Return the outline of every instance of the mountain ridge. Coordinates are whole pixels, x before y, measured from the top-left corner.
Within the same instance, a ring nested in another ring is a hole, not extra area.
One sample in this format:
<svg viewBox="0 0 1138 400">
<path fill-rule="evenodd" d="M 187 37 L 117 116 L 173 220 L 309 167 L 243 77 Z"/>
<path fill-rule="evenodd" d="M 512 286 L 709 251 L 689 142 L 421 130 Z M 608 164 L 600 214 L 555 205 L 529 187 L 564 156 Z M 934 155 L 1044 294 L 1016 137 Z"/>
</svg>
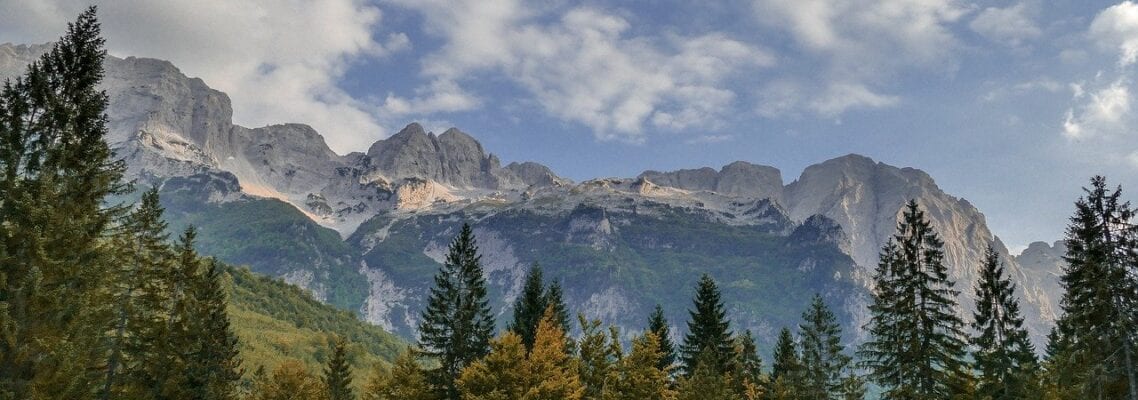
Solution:
<svg viewBox="0 0 1138 400">
<path fill-rule="evenodd" d="M 318 132 L 305 124 L 279 124 L 250 129 L 233 124 L 229 96 L 185 75 L 169 62 L 151 59 L 107 57 L 104 87 L 110 96 L 111 144 L 127 161 L 129 175 L 150 186 L 173 186 L 221 211 L 228 204 L 246 204 L 268 198 L 283 201 L 320 226 L 335 231 L 352 246 L 329 253 L 312 232 L 313 260 L 325 269 L 302 265 L 273 267 L 274 273 L 306 285 L 317 293 L 328 293 L 330 282 L 354 279 L 367 281 L 367 296 L 343 302 L 388 328 L 414 327 L 414 302 L 403 302 L 421 288 L 403 286 L 422 278 L 423 271 L 406 274 L 373 254 L 376 246 L 408 255 L 407 261 L 427 270 L 455 219 L 468 219 L 486 224 L 537 221 L 550 225 L 529 233 L 558 244 L 548 250 L 582 252 L 593 267 L 602 268 L 609 262 L 645 262 L 653 257 L 645 252 L 683 245 L 678 241 L 633 227 L 667 219 L 688 230 L 676 233 L 681 237 L 714 229 L 743 229 L 726 241 L 753 240 L 772 243 L 813 236 L 794 233 L 807 225 L 826 232 L 817 246 L 838 248 L 853 260 L 852 268 L 838 267 L 839 280 L 868 288 L 877 252 L 894 231 L 902 203 L 916 198 L 946 242 L 946 261 L 962 295 L 961 313 L 971 308 L 971 288 L 984 246 L 993 245 L 1017 280 L 1033 336 L 1040 339 L 1057 313 L 1046 273 L 1022 268 L 987 226 L 983 214 L 966 200 L 945 193 L 928 174 L 918 169 L 894 167 L 854 153 L 808 166 L 796 180 L 786 184 L 779 169 L 739 160 L 721 167 L 644 172 L 633 178 L 597 178 L 574 184 L 535 161 L 505 165 L 471 136 L 454 127 L 437 136 L 415 122 L 363 151 L 340 155 L 332 151 Z M 513 236 L 504 226 L 480 226 L 489 250 L 490 275 L 498 274 L 499 294 L 507 299 L 520 282 L 526 263 L 540 258 L 519 247 L 529 239 Z M 628 287 L 598 284 L 571 294 L 583 308 L 605 315 L 643 308 Z M 0 45 L 0 77 L 14 76 L 19 63 L 43 47 Z M 865 292 L 848 291 L 844 283 L 830 289 L 848 294 L 841 300 L 854 328 L 864 323 Z M 813 270 L 809 255 L 773 252 L 760 254 L 779 258 L 803 274 Z M 730 251 L 743 253 L 744 242 L 731 242 Z M 637 250 L 611 260 L 604 253 Z M 566 229 L 566 236 L 550 235 L 550 229 Z M 387 240 L 405 240 L 392 249 Z M 283 226 L 302 227 L 298 219 Z M 418 236 L 400 236 L 408 231 L 419 231 Z"/>
</svg>

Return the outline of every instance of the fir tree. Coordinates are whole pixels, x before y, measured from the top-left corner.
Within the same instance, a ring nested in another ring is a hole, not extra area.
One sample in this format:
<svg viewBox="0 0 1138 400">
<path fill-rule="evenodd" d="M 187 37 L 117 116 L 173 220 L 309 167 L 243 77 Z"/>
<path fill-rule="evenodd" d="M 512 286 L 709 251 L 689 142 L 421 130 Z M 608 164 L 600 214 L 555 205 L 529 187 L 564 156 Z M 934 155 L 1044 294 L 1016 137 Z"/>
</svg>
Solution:
<svg viewBox="0 0 1138 400">
<path fill-rule="evenodd" d="M 493 331 L 494 321 L 487 299 L 487 291 L 481 264 L 481 260 L 472 230 L 468 224 L 464 224 L 459 234 L 451 244 L 444 264 L 435 278 L 435 286 L 431 289 L 427 306 L 422 315 L 423 320 L 419 327 L 419 343 L 423 355 L 434 359 L 439 365 L 431 374 L 433 383 L 443 398 L 450 400 L 457 400 L 459 396 L 455 382 L 460 372 L 472 362 L 484 356 L 490 351 L 489 344 Z"/>
<path fill-rule="evenodd" d="M 1004 269 L 995 250 L 989 246 L 980 269 L 980 278 L 975 290 L 977 308 L 973 315 L 972 329 L 978 334 L 970 340 L 973 347 L 973 369 L 979 373 L 977 390 L 978 396 L 995 400 L 1008 399 L 1033 399 L 1039 397 L 1033 388 L 1034 376 L 1037 366 L 1034 348 L 1029 340 L 1027 331 L 1023 327 L 1023 318 L 1019 312 L 1019 306 L 1014 296 L 1014 286 L 1004 274 Z"/>
<path fill-rule="evenodd" d="M 874 301 L 870 308 L 872 316 L 868 327 L 872 337 L 862 348 L 860 353 L 871 379 L 883 387 L 885 399 L 948 399 L 964 389 L 965 375 L 963 367 L 964 345 L 963 323 L 955 313 L 957 291 L 947 276 L 947 269 L 943 263 L 943 243 L 925 218 L 915 201 L 910 201 L 905 208 L 896 234 L 884 248 L 875 275 Z"/>
<path fill-rule="evenodd" d="M 585 388 L 584 399 L 600 399 L 606 389 L 606 385 L 615 368 L 622 354 L 622 350 L 615 329 L 611 327 L 606 331 L 599 320 L 587 321 L 584 316 L 579 314 L 578 318 L 582 332 L 577 345 L 579 363 L 578 364 L 578 374 Z"/>
<path fill-rule="evenodd" d="M 798 398 L 804 395 L 802 391 L 802 365 L 793 337 L 789 329 L 784 327 L 780 331 L 773 353 L 772 369 L 770 375 L 768 393 L 777 398 Z"/>
<path fill-rule="evenodd" d="M 800 325 L 801 335 L 801 360 L 804 398 L 813 399 L 837 399 L 840 392 L 846 370 L 852 358 L 843 353 L 841 342 L 841 328 L 834 315 L 826 305 L 821 296 L 815 294 L 809 309 L 803 314 L 804 324 Z"/>
<path fill-rule="evenodd" d="M 754 336 L 750 330 L 746 330 L 743 335 L 738 338 L 738 342 L 735 359 L 736 370 L 733 375 L 737 387 L 736 392 L 742 397 L 749 397 L 747 393 L 753 393 L 759 390 L 759 388 L 765 386 L 765 382 L 762 371 L 762 362 L 758 352 Z"/>
<path fill-rule="evenodd" d="M 324 371 L 323 381 L 327 394 L 327 400 L 352 400 L 355 398 L 351 387 L 352 383 L 351 368 L 347 360 L 346 345 L 345 339 L 339 338 L 333 343 L 332 354 Z"/>
<path fill-rule="evenodd" d="M 561 286 L 559 282 L 555 281 L 549 284 L 544 296 L 544 303 L 549 307 L 553 307 L 554 317 L 554 321 L 558 323 L 565 332 L 568 332 L 569 326 L 569 316 L 568 309 L 564 301 Z"/>
<path fill-rule="evenodd" d="M 725 312 L 720 292 L 713 279 L 708 275 L 704 274 L 698 283 L 696 295 L 694 299 L 694 310 L 689 311 L 690 317 L 688 324 L 688 332 L 681 347 L 681 358 L 684 373 L 690 375 L 695 369 L 697 363 L 701 361 L 709 361 L 713 363 L 709 368 L 716 376 L 730 371 L 729 367 L 734 352 L 733 337 Z M 705 356 L 701 354 L 711 352 Z"/>
<path fill-rule="evenodd" d="M 160 204 L 158 192 L 155 188 L 144 193 L 138 207 L 125 217 L 119 233 L 113 242 L 118 250 L 119 267 L 110 287 L 115 304 L 115 319 L 101 395 L 103 399 L 126 396 L 140 396 L 145 392 L 160 394 L 166 379 L 173 374 L 159 362 L 168 358 L 170 349 L 163 345 L 167 333 L 164 321 L 166 317 L 166 293 L 160 281 L 171 267 L 172 255 L 167 244 L 166 223 L 162 220 L 163 209 Z"/>
<path fill-rule="evenodd" d="M 506 327 L 520 336 L 528 352 L 532 349 L 537 327 L 548 304 L 545 291 L 541 267 L 535 263 L 530 269 L 526 276 L 521 293 L 515 303 L 513 311 L 513 321 Z"/>
<path fill-rule="evenodd" d="M 105 240 L 109 225 L 120 215 L 121 207 L 105 207 L 104 198 L 124 191 L 122 162 L 112 161 L 112 153 L 105 140 L 107 95 L 96 88 L 103 75 L 104 43 L 93 6 L 67 27 L 67 33 L 45 54 L 28 66 L 22 77 L 6 81 L 0 91 L 0 248 L 0 326 L 0 396 L 58 398 L 90 398 L 103 388 L 102 382 L 108 331 L 114 332 L 115 314 L 105 286 L 110 275 L 111 255 Z"/>
<path fill-rule="evenodd" d="M 668 322 L 665 317 L 663 309 L 658 303 L 649 319 L 648 330 L 654 334 L 658 339 L 659 349 L 661 356 L 657 369 L 666 370 L 674 365 L 676 356 L 674 345 L 670 337 L 670 328 Z"/>
<path fill-rule="evenodd" d="M 190 352 L 184 353 L 187 376 L 192 377 L 187 386 L 193 391 L 192 398 L 201 399 L 231 399 L 236 397 L 236 386 L 243 373 L 239 356 L 239 340 L 231 325 L 227 310 L 228 301 L 222 280 L 223 266 L 215 259 L 210 258 L 204 271 L 193 275 L 189 289 L 187 302 L 191 305 L 187 314 Z M 190 227 L 182 237 L 179 247 L 183 249 L 183 253 L 192 252 L 193 231 Z M 192 263 L 186 267 L 192 269 Z M 182 262 L 190 262 L 187 258 Z"/>
<path fill-rule="evenodd" d="M 708 351 L 697 354 L 703 359 L 693 362 L 694 368 L 689 375 L 678 379 L 677 390 L 677 400 L 737 400 L 739 395 L 735 392 L 732 377 L 727 373 L 716 372 L 717 355 L 713 352 Z"/>
<path fill-rule="evenodd" d="M 1078 378 L 1076 385 L 1086 398 L 1121 398 L 1138 399 L 1138 376 L 1135 343 L 1135 322 L 1138 317 L 1138 284 L 1135 280 L 1135 270 L 1138 266 L 1138 225 L 1133 224 L 1134 211 L 1127 202 L 1121 201 L 1121 189 L 1107 190 L 1105 177 L 1095 176 L 1086 194 L 1076 202 L 1076 211 L 1067 230 L 1067 264 L 1059 281 L 1066 290 L 1061 301 L 1064 313 L 1057 324 L 1067 344 L 1062 357 Z"/>
</svg>

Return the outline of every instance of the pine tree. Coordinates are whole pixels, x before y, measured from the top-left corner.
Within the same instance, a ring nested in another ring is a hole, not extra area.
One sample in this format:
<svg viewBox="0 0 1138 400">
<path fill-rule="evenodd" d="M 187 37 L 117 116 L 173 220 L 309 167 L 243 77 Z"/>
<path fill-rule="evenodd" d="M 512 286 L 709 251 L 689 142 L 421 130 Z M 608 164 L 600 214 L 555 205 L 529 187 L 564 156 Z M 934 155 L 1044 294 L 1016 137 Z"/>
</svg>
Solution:
<svg viewBox="0 0 1138 400">
<path fill-rule="evenodd" d="M 800 325 L 801 335 L 801 361 L 804 397 L 810 399 L 837 399 L 839 394 L 847 368 L 852 358 L 844 354 L 841 342 L 841 328 L 834 315 L 826 305 L 821 296 L 816 294 L 813 299 L 809 309 L 803 314 L 804 324 Z"/>
<path fill-rule="evenodd" d="M 662 355 L 657 366 L 660 370 L 667 370 L 675 364 L 675 347 L 670 337 L 670 328 L 668 322 L 665 317 L 663 309 L 658 303 L 649 319 L 648 330 L 654 334 L 658 338 L 659 350 Z"/>
<path fill-rule="evenodd" d="M 954 283 L 947 278 L 947 269 L 943 263 L 943 243 L 925 218 L 915 201 L 910 201 L 905 208 L 896 234 L 883 249 L 879 265 L 875 272 L 874 303 L 869 307 L 872 315 L 868 328 L 872 336 L 859 353 L 870 372 L 870 378 L 883 388 L 884 399 L 948 399 L 962 390 L 966 379 L 963 367 L 964 347 L 963 323 L 955 313 L 957 291 L 953 289 Z"/>
<path fill-rule="evenodd" d="M 431 389 L 424 371 L 418 364 L 412 349 L 407 349 L 397 357 L 390 371 L 385 371 L 379 368 L 374 372 L 368 384 L 362 397 L 363 400 L 433 400 L 437 398 Z"/>
<path fill-rule="evenodd" d="M 677 394 L 670 388 L 669 373 L 670 366 L 663 369 L 657 367 L 663 357 L 657 337 L 652 331 L 633 339 L 630 352 L 619 361 L 609 380 L 611 384 L 607 386 L 602 397 L 606 400 L 674 400 Z"/>
<path fill-rule="evenodd" d="M 716 376 L 730 371 L 729 366 L 734 353 L 733 336 L 725 312 L 720 292 L 713 279 L 708 275 L 704 274 L 698 283 L 696 295 L 693 301 L 695 309 L 688 312 L 691 318 L 688 324 L 688 332 L 681 347 L 681 358 L 684 373 L 690 375 L 695 369 L 697 363 L 701 361 L 708 361 L 714 363 L 709 367 Z M 706 352 L 710 352 L 707 356 L 702 356 Z"/>
<path fill-rule="evenodd" d="M 526 276 L 521 293 L 515 303 L 513 313 L 513 320 L 506 328 L 518 334 L 521 338 L 523 343 L 528 351 L 532 349 L 537 327 L 548 304 L 545 294 L 544 283 L 540 266 L 535 263 L 530 269 Z"/>
<path fill-rule="evenodd" d="M 324 371 L 323 381 L 327 395 L 327 400 L 352 400 L 355 398 L 351 387 L 352 383 L 351 368 L 347 359 L 346 347 L 347 343 L 344 339 L 339 338 L 333 343 L 332 354 Z"/>
<path fill-rule="evenodd" d="M 457 400 L 459 395 L 455 381 L 463 369 L 472 362 L 488 354 L 490 350 L 489 343 L 493 332 L 494 322 L 487 299 L 487 291 L 481 264 L 481 260 L 472 230 L 468 224 L 464 224 L 459 234 L 451 244 L 444 264 L 435 278 L 435 286 L 431 289 L 427 306 L 422 315 L 423 320 L 419 327 L 419 344 L 422 354 L 435 360 L 439 366 L 430 373 L 433 384 L 444 399 Z"/>
<path fill-rule="evenodd" d="M 1138 266 L 1138 225 L 1132 224 L 1135 214 L 1129 203 L 1121 200 L 1121 188 L 1108 192 L 1105 177 L 1095 176 L 1086 194 L 1076 202 L 1076 211 L 1067 230 L 1067 264 L 1060 279 L 1065 292 L 1061 301 L 1064 313 L 1057 324 L 1067 344 L 1064 354 L 1060 355 L 1078 378 L 1076 385 L 1086 398 L 1121 398 L 1138 399 L 1138 351 L 1135 347 L 1135 322 L 1138 318 L 1138 284 L 1135 280 L 1135 270 Z"/>
<path fill-rule="evenodd" d="M 989 246 L 980 269 L 980 278 L 975 290 L 977 310 L 973 314 L 972 328 L 978 334 L 970 340 L 973 347 L 973 369 L 979 373 L 977 390 L 978 396 L 995 400 L 1008 399 L 1033 399 L 1038 397 L 1034 385 L 1037 362 L 1034 349 L 1023 326 L 1024 318 L 1020 316 L 1018 303 L 1014 297 L 1014 286 L 1004 274 L 1004 269 L 995 250 Z"/>
<path fill-rule="evenodd" d="M 773 353 L 772 369 L 769 379 L 769 387 L 767 392 L 776 398 L 800 398 L 803 394 L 802 364 L 790 329 L 784 327 L 780 331 Z"/>
<path fill-rule="evenodd" d="M 105 333 L 114 327 L 113 300 L 106 298 L 111 254 L 105 243 L 108 227 L 123 209 L 103 203 L 106 196 L 124 192 L 122 163 L 113 161 L 113 154 L 104 139 L 107 132 L 105 111 L 108 97 L 96 88 L 103 75 L 104 45 L 94 7 L 81 14 L 49 52 L 27 67 L 24 76 L 5 82 L 0 94 L 0 248 L 0 326 L 0 396 L 59 398 L 92 398 L 102 388 L 103 370 L 107 342 Z"/>
</svg>

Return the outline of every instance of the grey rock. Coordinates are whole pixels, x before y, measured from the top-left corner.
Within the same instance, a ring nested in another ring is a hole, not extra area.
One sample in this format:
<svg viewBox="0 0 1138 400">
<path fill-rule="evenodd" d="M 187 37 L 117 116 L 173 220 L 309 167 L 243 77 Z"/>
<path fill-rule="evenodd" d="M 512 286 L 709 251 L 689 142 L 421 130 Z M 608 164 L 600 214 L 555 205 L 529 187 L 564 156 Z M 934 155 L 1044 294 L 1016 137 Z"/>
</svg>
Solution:
<svg viewBox="0 0 1138 400">
<path fill-rule="evenodd" d="M 782 204 L 783 196 L 783 183 L 780 170 L 772 167 L 753 164 L 742 161 L 737 161 L 722 167 L 719 171 L 706 167 L 695 169 L 684 169 L 668 172 L 646 171 L 639 175 L 658 185 L 694 191 L 711 191 L 729 195 L 733 195 L 745 197 L 770 198 Z"/>
</svg>

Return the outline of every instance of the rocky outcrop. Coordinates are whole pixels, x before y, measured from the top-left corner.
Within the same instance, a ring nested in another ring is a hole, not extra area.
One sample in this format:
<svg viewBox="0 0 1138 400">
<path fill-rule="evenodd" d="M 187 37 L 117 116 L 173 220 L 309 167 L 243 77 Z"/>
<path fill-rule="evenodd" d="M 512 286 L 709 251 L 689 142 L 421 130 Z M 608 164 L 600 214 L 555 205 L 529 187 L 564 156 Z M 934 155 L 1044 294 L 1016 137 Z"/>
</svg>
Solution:
<svg viewBox="0 0 1138 400">
<path fill-rule="evenodd" d="M 772 167 L 753 164 L 742 161 L 737 161 L 723 167 L 718 171 L 707 167 L 696 169 L 685 169 L 669 172 L 645 171 L 639 176 L 648 179 L 658 185 L 694 191 L 711 191 L 723 194 L 745 197 L 770 198 L 782 204 L 783 196 L 783 183 L 780 170 Z"/>
</svg>

